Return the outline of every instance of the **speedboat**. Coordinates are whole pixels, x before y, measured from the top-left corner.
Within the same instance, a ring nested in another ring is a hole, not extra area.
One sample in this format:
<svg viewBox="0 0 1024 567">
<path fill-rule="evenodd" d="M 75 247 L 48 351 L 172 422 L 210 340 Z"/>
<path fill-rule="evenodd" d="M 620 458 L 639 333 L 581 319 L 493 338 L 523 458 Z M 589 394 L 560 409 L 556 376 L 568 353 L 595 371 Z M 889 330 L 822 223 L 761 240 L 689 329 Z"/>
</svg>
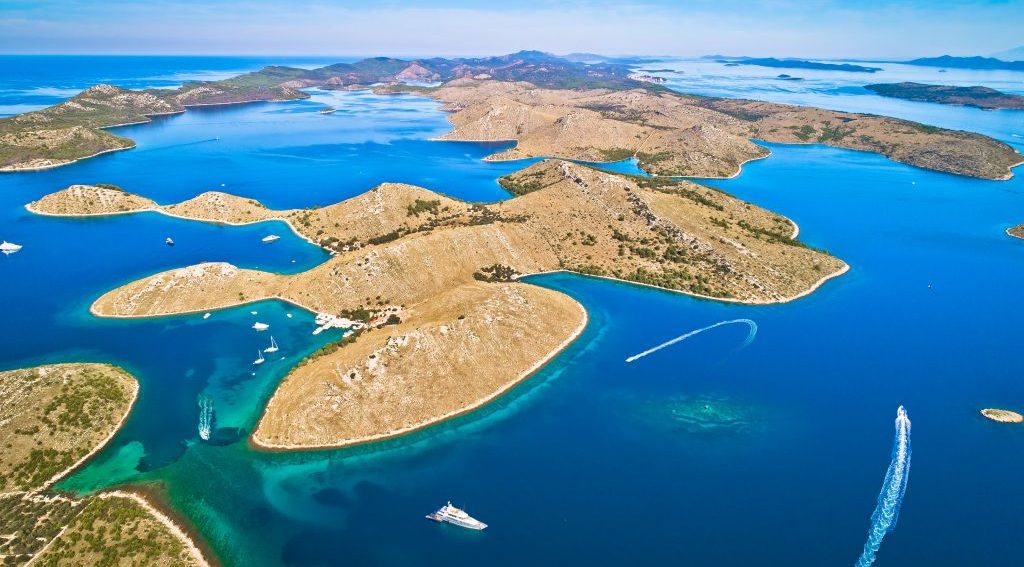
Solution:
<svg viewBox="0 0 1024 567">
<path fill-rule="evenodd" d="M 165 240 L 165 244 L 169 246 L 174 246 L 175 244 L 172 238 L 168 237 Z"/>
<path fill-rule="evenodd" d="M 469 515 L 464 511 L 452 505 L 450 501 L 435 512 L 426 516 L 426 518 L 437 522 L 444 522 L 468 529 L 477 530 L 484 530 L 488 525 L 479 521 Z"/>
<path fill-rule="evenodd" d="M 6 255 L 12 254 L 20 250 L 23 246 L 12 243 L 3 240 L 0 244 L 0 252 Z"/>
</svg>

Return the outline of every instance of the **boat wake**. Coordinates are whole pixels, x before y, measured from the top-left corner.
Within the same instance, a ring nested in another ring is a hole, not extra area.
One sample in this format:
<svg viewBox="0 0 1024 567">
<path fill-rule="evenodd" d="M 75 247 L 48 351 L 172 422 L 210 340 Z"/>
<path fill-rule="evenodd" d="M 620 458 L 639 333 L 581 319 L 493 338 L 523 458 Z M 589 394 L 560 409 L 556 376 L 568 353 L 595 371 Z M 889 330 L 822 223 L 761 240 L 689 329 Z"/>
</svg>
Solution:
<svg viewBox="0 0 1024 567">
<path fill-rule="evenodd" d="M 911 460 L 911 445 L 910 441 L 911 423 L 903 406 L 899 406 L 895 423 L 895 437 L 891 463 L 887 471 L 881 493 L 878 498 L 877 506 L 871 518 L 871 525 L 862 554 L 856 563 L 856 567 L 867 567 L 872 565 L 884 537 L 895 528 L 903 499 L 907 486 Z"/>
<path fill-rule="evenodd" d="M 209 441 L 212 431 L 214 416 L 213 400 L 210 397 L 202 396 L 199 401 L 200 412 L 199 417 L 198 430 L 200 438 L 205 441 Z"/>
<path fill-rule="evenodd" d="M 694 330 L 627 358 L 625 361 L 629 363 L 639 359 L 667 347 L 683 341 L 700 333 L 722 326 L 732 324 L 745 324 L 749 326 L 749 332 L 747 337 L 739 348 L 743 348 L 749 345 L 755 339 L 758 328 L 757 323 L 750 319 L 743 318 L 723 321 L 698 329 Z"/>
</svg>

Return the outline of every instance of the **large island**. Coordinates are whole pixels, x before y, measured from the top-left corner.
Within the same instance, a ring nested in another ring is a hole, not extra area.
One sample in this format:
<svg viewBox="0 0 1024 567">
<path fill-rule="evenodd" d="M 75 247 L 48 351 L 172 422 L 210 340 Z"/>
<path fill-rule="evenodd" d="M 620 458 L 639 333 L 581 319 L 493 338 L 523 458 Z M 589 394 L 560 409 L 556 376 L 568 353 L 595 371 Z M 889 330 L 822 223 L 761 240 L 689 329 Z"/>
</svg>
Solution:
<svg viewBox="0 0 1024 567">
<path fill-rule="evenodd" d="M 988 110 L 1005 109 L 1024 109 L 1024 96 L 1005 93 L 991 88 L 980 86 L 963 87 L 943 85 L 935 85 L 910 82 L 865 85 L 865 88 L 883 96 L 902 99 L 943 104 L 969 106 Z"/>
</svg>

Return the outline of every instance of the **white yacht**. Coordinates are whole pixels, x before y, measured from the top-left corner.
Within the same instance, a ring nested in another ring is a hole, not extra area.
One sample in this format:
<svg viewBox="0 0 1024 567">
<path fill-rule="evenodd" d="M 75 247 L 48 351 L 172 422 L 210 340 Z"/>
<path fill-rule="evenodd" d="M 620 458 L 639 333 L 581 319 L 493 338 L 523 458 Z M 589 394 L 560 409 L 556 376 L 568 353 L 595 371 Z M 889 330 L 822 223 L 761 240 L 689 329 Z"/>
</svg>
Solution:
<svg viewBox="0 0 1024 567">
<path fill-rule="evenodd" d="M 259 350 L 258 351 L 258 358 L 254 360 L 253 365 L 257 365 L 261 364 L 265 362 L 265 358 L 263 356 L 263 351 Z"/>
<path fill-rule="evenodd" d="M 3 240 L 0 244 L 0 250 L 3 254 L 8 255 L 16 252 L 20 250 L 23 246 L 12 243 Z"/>
<path fill-rule="evenodd" d="M 258 331 L 263 331 L 269 328 L 270 326 L 271 325 L 265 323 L 259 322 L 255 322 L 252 326 L 252 328 Z"/>
<path fill-rule="evenodd" d="M 271 346 L 263 350 L 264 353 L 271 353 L 276 352 L 280 349 L 279 348 L 275 340 L 274 339 L 272 335 L 271 337 Z"/>
<path fill-rule="evenodd" d="M 426 516 L 426 518 L 437 522 L 446 522 L 461 527 L 474 530 L 484 530 L 488 525 L 475 519 L 462 510 L 453 506 L 450 501 L 446 505 L 442 507 L 435 512 Z"/>
<path fill-rule="evenodd" d="M 267 243 L 269 243 L 277 240 L 280 239 L 280 236 L 271 234 L 263 238 L 262 237 L 262 242 Z"/>
<path fill-rule="evenodd" d="M 174 242 L 172 238 L 168 237 L 165 240 L 165 244 L 169 246 L 174 246 L 175 243 Z"/>
</svg>

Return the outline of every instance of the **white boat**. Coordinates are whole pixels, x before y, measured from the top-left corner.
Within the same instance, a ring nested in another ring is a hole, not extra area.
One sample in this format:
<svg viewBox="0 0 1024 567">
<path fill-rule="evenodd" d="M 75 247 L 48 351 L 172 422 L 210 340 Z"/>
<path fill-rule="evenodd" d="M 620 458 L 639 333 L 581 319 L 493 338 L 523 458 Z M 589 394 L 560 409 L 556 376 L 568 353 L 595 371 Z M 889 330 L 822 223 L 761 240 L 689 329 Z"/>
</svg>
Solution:
<svg viewBox="0 0 1024 567">
<path fill-rule="evenodd" d="M 271 325 L 260 322 L 255 322 L 252 326 L 252 328 L 258 331 L 263 331 L 269 328 L 270 326 Z"/>
<path fill-rule="evenodd" d="M 294 316 L 290 313 L 287 313 L 286 316 L 287 318 L 291 318 Z"/>
<path fill-rule="evenodd" d="M 253 365 L 257 365 L 261 364 L 265 362 L 265 358 L 263 356 L 263 351 L 259 350 L 258 351 L 258 358 L 253 361 Z"/>
<path fill-rule="evenodd" d="M 203 315 L 203 319 L 207 319 L 211 317 L 211 313 L 206 313 Z"/>
<path fill-rule="evenodd" d="M 446 522 L 461 527 L 474 530 L 484 530 L 488 525 L 470 516 L 464 511 L 453 506 L 450 501 L 446 505 L 442 507 L 435 512 L 426 516 L 426 518 L 438 522 Z"/>
<path fill-rule="evenodd" d="M 256 311 L 250 311 L 251 315 L 257 315 L 258 312 Z"/>
<path fill-rule="evenodd" d="M 172 238 L 168 237 L 165 240 L 165 244 L 167 244 L 169 246 L 174 246 L 175 243 L 174 242 Z"/>
<path fill-rule="evenodd" d="M 279 348 L 276 342 L 273 337 L 272 335 L 271 338 L 271 346 L 263 350 L 264 353 L 271 353 L 276 352 L 280 349 Z"/>
<path fill-rule="evenodd" d="M 12 243 L 4 241 L 0 245 L 0 252 L 6 255 L 12 254 L 22 249 L 22 246 Z"/>
<path fill-rule="evenodd" d="M 269 243 L 277 240 L 280 239 L 280 236 L 271 234 L 263 238 L 262 237 L 262 242 L 267 243 Z"/>
</svg>

